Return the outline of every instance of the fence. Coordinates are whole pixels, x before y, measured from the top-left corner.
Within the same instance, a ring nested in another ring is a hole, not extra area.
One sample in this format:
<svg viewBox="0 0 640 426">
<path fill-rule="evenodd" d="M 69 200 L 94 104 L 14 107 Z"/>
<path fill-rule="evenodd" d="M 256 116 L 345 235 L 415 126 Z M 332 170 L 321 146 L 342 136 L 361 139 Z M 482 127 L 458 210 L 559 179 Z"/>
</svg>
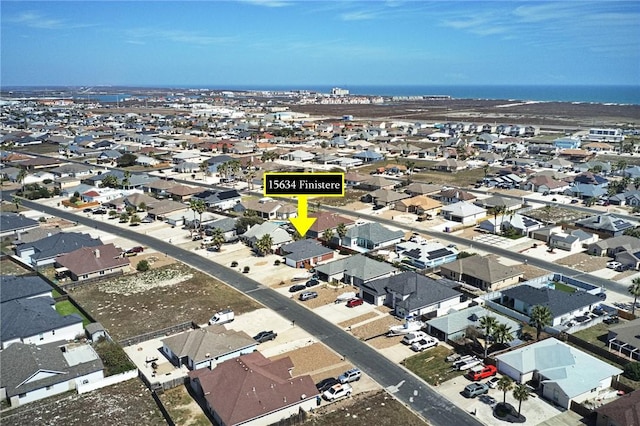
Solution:
<svg viewBox="0 0 640 426">
<path fill-rule="evenodd" d="M 103 275 L 87 279 L 80 281 L 73 281 L 64 284 L 60 284 L 61 288 L 67 290 L 72 290 L 78 287 L 82 287 L 84 286 L 96 284 L 100 281 L 109 278 L 113 278 L 118 277 L 125 274 L 122 270 L 106 275 Z"/>
<path fill-rule="evenodd" d="M 135 378 L 138 376 L 138 369 L 134 369 L 129 371 L 107 377 L 97 382 L 85 384 L 78 384 L 77 389 L 78 394 L 82 394 L 98 389 Z"/>
<path fill-rule="evenodd" d="M 87 311 L 72 298 L 65 290 L 66 289 L 61 287 L 39 271 L 35 273 L 57 291 L 61 296 L 58 298 L 61 300 L 66 300 L 70 302 L 84 317 L 92 323 L 97 322 L 88 311 Z"/>
<path fill-rule="evenodd" d="M 138 376 L 152 392 L 161 391 L 165 391 L 180 386 L 184 385 L 188 385 L 189 381 L 189 377 L 185 375 L 180 377 L 177 377 L 173 379 L 160 382 L 161 381 L 156 381 L 152 382 L 142 371 L 138 371 Z"/>
<path fill-rule="evenodd" d="M 631 361 L 612 352 L 605 348 L 600 347 L 583 340 L 573 335 L 563 333 L 560 338 L 579 347 L 584 349 L 610 361 L 622 367 Z"/>
<path fill-rule="evenodd" d="M 486 300 L 485 303 L 486 306 L 500 313 L 508 316 L 517 320 L 527 323 L 529 322 L 529 317 L 526 315 L 506 307 L 490 300 Z"/>
<path fill-rule="evenodd" d="M 570 410 L 578 414 L 584 418 L 587 419 L 591 419 L 595 417 L 595 412 L 581 404 L 574 401 L 571 401 L 570 407 Z"/>
<path fill-rule="evenodd" d="M 175 426 L 175 424 L 156 392 L 157 391 L 152 391 L 151 394 L 162 415 L 169 426 Z"/>
<path fill-rule="evenodd" d="M 190 329 L 196 329 L 200 327 L 193 322 L 184 322 L 176 325 L 153 331 L 119 341 L 118 343 L 123 347 L 131 346 L 132 345 L 159 337 L 173 334 L 181 332 Z"/>
</svg>

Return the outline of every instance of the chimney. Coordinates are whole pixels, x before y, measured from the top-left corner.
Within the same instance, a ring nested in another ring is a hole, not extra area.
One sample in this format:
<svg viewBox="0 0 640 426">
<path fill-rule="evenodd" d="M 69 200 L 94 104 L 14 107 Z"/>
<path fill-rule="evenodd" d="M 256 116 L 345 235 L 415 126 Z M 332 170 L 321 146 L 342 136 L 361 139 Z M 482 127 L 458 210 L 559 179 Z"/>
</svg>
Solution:
<svg viewBox="0 0 640 426">
<path fill-rule="evenodd" d="M 97 248 L 94 252 L 96 258 L 100 258 L 100 250 L 98 249 Z"/>
</svg>

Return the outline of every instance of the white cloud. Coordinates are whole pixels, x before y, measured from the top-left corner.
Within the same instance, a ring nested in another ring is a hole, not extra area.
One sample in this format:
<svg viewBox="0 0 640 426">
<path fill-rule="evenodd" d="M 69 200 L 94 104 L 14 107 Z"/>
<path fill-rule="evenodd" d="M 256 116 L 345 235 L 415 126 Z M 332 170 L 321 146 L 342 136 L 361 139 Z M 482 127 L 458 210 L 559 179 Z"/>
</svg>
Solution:
<svg viewBox="0 0 640 426">
<path fill-rule="evenodd" d="M 257 6 L 276 8 L 282 7 L 286 7 L 292 5 L 293 3 L 289 1 L 275 0 L 239 0 L 240 2 L 250 4 Z"/>
<path fill-rule="evenodd" d="M 54 30 L 67 29 L 84 28 L 92 26 L 91 24 L 72 24 L 65 21 L 64 20 L 49 18 L 37 12 L 30 11 L 26 11 L 14 17 L 9 17 L 5 20 L 8 22 L 24 25 L 30 28 L 39 29 Z"/>
<path fill-rule="evenodd" d="M 160 30 L 148 28 L 138 28 L 127 31 L 128 43 L 144 44 L 145 41 L 158 40 L 197 45 L 218 45 L 231 43 L 235 37 L 205 35 L 194 31 L 170 30 Z"/>
</svg>

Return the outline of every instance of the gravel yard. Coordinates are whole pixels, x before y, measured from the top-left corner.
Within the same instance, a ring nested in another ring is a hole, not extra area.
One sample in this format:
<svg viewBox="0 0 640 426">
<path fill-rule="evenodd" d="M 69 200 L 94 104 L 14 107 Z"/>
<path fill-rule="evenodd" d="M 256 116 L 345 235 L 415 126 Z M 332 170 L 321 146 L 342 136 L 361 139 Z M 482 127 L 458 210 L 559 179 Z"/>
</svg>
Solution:
<svg viewBox="0 0 640 426">
<path fill-rule="evenodd" d="M 390 315 L 386 315 L 379 319 L 369 322 L 357 327 L 352 327 L 352 332 L 354 336 L 362 340 L 366 340 L 379 335 L 387 333 L 390 326 L 401 325 L 402 321 Z M 386 341 L 394 339 L 392 338 L 387 339 L 385 335 L 381 337 Z M 367 342 L 371 344 L 371 341 Z"/>
<path fill-rule="evenodd" d="M 340 356 L 322 343 L 314 343 L 314 344 L 275 356 L 270 359 L 275 360 L 286 357 L 290 357 L 294 365 L 294 375 L 310 374 L 316 371 L 334 367 L 344 362 Z"/>
<path fill-rule="evenodd" d="M 606 268 L 606 263 L 611 260 L 606 257 L 593 256 L 586 253 L 577 253 L 557 260 L 556 263 L 567 266 L 587 273 Z"/>
</svg>

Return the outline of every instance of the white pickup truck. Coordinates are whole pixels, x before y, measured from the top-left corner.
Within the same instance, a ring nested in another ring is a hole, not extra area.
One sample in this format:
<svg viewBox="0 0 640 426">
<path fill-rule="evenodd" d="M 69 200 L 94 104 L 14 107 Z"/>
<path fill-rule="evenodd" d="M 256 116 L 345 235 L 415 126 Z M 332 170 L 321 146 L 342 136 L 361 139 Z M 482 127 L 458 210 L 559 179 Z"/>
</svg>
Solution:
<svg viewBox="0 0 640 426">
<path fill-rule="evenodd" d="M 323 393 L 323 397 L 328 401 L 332 401 L 339 398 L 343 397 L 347 397 L 351 395 L 352 389 L 351 385 L 344 383 L 346 384 L 337 384 L 333 386 Z"/>
<path fill-rule="evenodd" d="M 407 345 L 410 345 L 418 341 L 429 338 L 430 337 L 426 332 L 422 331 L 415 331 L 406 334 L 401 342 Z"/>
</svg>

